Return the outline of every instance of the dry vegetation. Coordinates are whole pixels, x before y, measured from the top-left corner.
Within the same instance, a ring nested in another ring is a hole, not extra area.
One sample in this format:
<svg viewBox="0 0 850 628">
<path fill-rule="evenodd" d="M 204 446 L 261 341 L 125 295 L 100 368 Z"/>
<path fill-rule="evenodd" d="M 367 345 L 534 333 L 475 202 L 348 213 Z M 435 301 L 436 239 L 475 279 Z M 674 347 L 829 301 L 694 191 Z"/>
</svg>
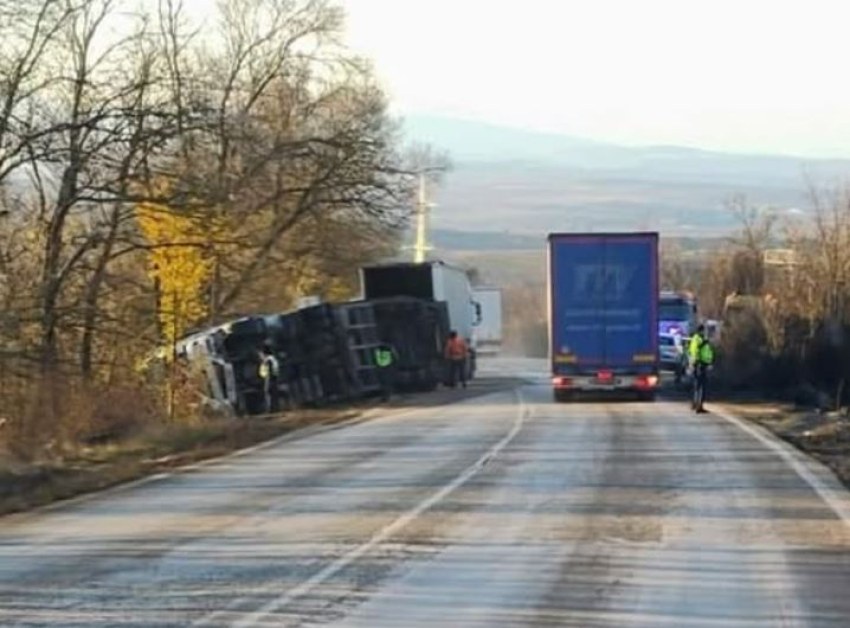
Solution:
<svg viewBox="0 0 850 628">
<path fill-rule="evenodd" d="M 730 204 L 742 227 L 740 232 L 723 247 L 707 252 L 703 264 L 683 264 L 673 254 L 664 263 L 665 282 L 669 287 L 692 289 L 699 295 L 704 315 L 724 320 L 718 378 L 729 389 L 789 397 L 800 403 L 839 406 L 847 402 L 847 381 L 850 371 L 850 246 L 850 190 L 843 188 L 825 192 L 812 192 L 814 210 L 810 219 L 781 220 L 770 210 L 755 210 L 740 197 Z"/>
<path fill-rule="evenodd" d="M 277 437 L 302 427 L 328 425 L 353 419 L 358 414 L 355 409 L 302 410 L 291 414 L 260 418 L 249 421 L 217 419 L 198 424 L 174 423 L 170 425 L 150 425 L 121 439 L 110 438 L 108 442 L 92 442 L 80 444 L 72 455 L 60 460 L 48 460 L 36 465 L 0 459 L 0 515 L 36 507 L 91 491 L 103 489 L 149 475 L 215 457 Z"/>
<path fill-rule="evenodd" d="M 155 425 L 171 436 L 175 425 L 165 425 L 166 380 L 143 375 L 142 367 L 154 349 L 193 328 L 249 312 L 283 310 L 305 293 L 340 298 L 353 291 L 357 264 L 384 254 L 395 246 L 411 190 L 411 157 L 400 154 L 398 134 L 368 65 L 340 45 L 342 14 L 329 0 L 223 0 L 202 29 L 194 25 L 178 0 L 158 0 L 147 13 L 121 0 L 0 0 L 0 220 L 0 455 L 8 462 L 54 465 L 73 458 L 92 441 L 150 432 Z M 196 425 L 197 389 L 185 385 L 175 421 Z"/>
</svg>

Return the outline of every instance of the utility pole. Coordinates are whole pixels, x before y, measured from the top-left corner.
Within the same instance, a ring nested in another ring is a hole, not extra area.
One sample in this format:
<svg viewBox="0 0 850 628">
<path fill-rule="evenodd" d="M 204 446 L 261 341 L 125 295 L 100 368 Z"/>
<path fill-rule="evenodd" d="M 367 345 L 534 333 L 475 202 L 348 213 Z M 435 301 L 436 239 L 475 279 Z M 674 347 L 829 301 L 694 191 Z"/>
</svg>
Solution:
<svg viewBox="0 0 850 628">
<path fill-rule="evenodd" d="M 420 173 L 416 209 L 417 220 L 416 233 L 416 240 L 414 248 L 414 262 L 421 263 L 426 260 L 427 252 L 433 249 L 428 240 L 429 215 L 430 209 L 433 205 L 427 202 L 426 187 L 426 179 L 424 173 Z"/>
</svg>

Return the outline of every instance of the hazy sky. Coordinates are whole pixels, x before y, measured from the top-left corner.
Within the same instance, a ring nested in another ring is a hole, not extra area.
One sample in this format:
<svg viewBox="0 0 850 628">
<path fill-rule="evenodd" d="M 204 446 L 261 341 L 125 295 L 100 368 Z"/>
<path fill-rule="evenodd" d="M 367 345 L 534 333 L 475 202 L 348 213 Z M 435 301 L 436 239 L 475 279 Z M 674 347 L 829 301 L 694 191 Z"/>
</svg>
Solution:
<svg viewBox="0 0 850 628">
<path fill-rule="evenodd" d="M 850 1 L 798 0 L 453 0 L 341 0 L 348 12 L 349 43 L 372 59 L 399 112 L 445 113 L 528 128 L 558 131 L 625 143 L 672 143 L 728 150 L 770 152 L 822 156 L 850 156 Z"/>
</svg>

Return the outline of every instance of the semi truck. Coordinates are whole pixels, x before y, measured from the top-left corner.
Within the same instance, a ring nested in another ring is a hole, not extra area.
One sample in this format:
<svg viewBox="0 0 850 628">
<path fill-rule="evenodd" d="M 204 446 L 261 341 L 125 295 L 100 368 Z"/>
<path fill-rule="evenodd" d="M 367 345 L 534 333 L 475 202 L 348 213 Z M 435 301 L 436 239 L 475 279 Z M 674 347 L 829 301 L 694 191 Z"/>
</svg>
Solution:
<svg viewBox="0 0 850 628">
<path fill-rule="evenodd" d="M 548 236 L 548 280 L 549 340 L 553 393 L 556 401 L 568 401 L 576 392 L 588 391 L 593 392 L 626 391 L 646 400 L 654 400 L 659 381 L 658 344 L 658 234 L 654 232 L 635 233 L 555 233 Z"/>
<path fill-rule="evenodd" d="M 660 292 L 659 299 L 659 333 L 664 334 L 676 334 L 686 337 L 690 336 L 696 329 L 698 322 L 698 306 L 696 297 L 689 292 L 665 291 Z"/>
<path fill-rule="evenodd" d="M 478 355 L 497 355 L 501 352 L 502 340 L 502 294 L 501 289 L 494 287 L 478 286 L 473 289 L 473 300 L 480 305 L 481 321 L 475 331 L 477 351 Z"/>
<path fill-rule="evenodd" d="M 467 365 L 467 377 L 471 379 L 474 375 L 476 366 L 476 348 L 475 329 L 481 321 L 481 306 L 473 299 L 473 291 L 466 271 L 440 261 L 429 261 L 418 263 L 402 262 L 372 265 L 361 268 L 362 298 L 368 300 L 382 299 L 403 296 L 445 303 L 448 315 L 449 328 L 465 339 L 470 349 Z"/>
</svg>

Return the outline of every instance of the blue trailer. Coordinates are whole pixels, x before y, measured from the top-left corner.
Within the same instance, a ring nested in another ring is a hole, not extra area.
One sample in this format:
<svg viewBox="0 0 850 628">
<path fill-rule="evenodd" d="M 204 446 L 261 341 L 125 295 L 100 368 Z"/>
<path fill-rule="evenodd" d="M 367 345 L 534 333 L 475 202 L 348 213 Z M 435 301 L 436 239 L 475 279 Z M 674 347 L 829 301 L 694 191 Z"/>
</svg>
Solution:
<svg viewBox="0 0 850 628">
<path fill-rule="evenodd" d="M 658 345 L 658 233 L 565 233 L 549 234 L 549 340 L 553 388 L 556 401 L 566 401 L 576 392 L 628 391 L 646 400 L 654 399 L 659 380 Z"/>
</svg>

